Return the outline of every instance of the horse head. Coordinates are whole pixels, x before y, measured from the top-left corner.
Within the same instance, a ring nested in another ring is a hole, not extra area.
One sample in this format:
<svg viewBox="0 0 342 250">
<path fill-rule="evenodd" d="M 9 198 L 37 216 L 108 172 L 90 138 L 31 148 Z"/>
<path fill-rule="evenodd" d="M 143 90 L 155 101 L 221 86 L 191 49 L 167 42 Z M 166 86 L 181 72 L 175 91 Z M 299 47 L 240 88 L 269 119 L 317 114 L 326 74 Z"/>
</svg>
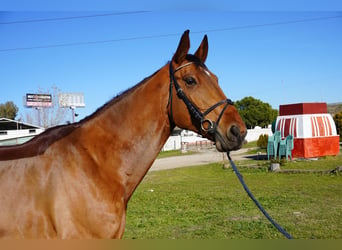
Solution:
<svg viewBox="0 0 342 250">
<path fill-rule="evenodd" d="M 217 150 L 222 152 L 240 149 L 247 133 L 246 127 L 232 101 L 226 97 L 218 84 L 218 78 L 204 65 L 208 52 L 208 40 L 206 34 L 194 55 L 188 54 L 190 46 L 189 35 L 189 30 L 184 32 L 177 49 L 169 65 L 170 83 L 169 117 L 172 124 L 184 129 L 192 130 L 215 142 Z"/>
</svg>

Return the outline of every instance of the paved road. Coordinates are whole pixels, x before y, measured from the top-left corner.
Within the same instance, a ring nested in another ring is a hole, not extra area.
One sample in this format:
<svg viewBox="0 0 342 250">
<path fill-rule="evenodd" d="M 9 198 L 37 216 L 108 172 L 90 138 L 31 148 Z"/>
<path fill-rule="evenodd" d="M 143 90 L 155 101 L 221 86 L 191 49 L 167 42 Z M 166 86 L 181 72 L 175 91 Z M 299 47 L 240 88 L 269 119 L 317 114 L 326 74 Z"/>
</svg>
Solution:
<svg viewBox="0 0 342 250">
<path fill-rule="evenodd" d="M 189 166 L 202 165 L 216 162 L 220 162 L 227 161 L 227 157 L 225 153 L 222 153 L 215 150 L 207 151 L 190 155 L 179 156 L 156 159 L 149 171 L 156 171 L 177 168 Z M 248 149 L 239 149 L 241 150 L 231 152 L 231 156 L 233 160 L 241 160 L 245 159 L 245 154 Z"/>
</svg>

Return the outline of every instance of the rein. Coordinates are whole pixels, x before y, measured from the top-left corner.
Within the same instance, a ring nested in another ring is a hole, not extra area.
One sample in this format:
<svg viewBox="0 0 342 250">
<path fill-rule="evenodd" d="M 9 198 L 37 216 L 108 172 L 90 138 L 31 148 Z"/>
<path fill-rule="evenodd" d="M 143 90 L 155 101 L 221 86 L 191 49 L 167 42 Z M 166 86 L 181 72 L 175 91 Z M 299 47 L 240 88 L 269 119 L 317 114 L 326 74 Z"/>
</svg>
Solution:
<svg viewBox="0 0 342 250">
<path fill-rule="evenodd" d="M 169 66 L 170 83 L 169 100 L 168 105 L 170 105 L 170 113 L 169 117 L 171 125 L 174 125 L 173 115 L 172 108 L 172 95 L 173 87 L 174 85 L 178 98 L 182 99 L 187 107 L 192 118 L 196 120 L 200 125 L 200 130 L 206 133 L 213 135 L 216 133 L 217 127 L 221 119 L 224 112 L 229 105 L 235 105 L 230 99 L 225 99 L 216 103 L 210 107 L 203 113 L 193 104 L 185 94 L 183 90 L 178 83 L 175 77 L 175 72 L 185 67 L 195 63 L 196 62 L 189 62 L 182 65 L 173 70 L 172 63 L 170 61 Z M 214 121 L 205 118 L 208 114 L 221 105 L 225 105 L 224 106 L 216 121 Z"/>
<path fill-rule="evenodd" d="M 271 223 L 274 227 L 288 239 L 293 239 L 293 238 L 288 232 L 272 219 L 272 218 L 261 205 L 251 192 L 246 184 L 243 179 L 243 176 L 242 176 L 234 163 L 231 158 L 229 152 L 227 152 L 227 156 L 232 167 L 237 177 L 248 195 L 255 204 L 264 215 Z"/>
</svg>

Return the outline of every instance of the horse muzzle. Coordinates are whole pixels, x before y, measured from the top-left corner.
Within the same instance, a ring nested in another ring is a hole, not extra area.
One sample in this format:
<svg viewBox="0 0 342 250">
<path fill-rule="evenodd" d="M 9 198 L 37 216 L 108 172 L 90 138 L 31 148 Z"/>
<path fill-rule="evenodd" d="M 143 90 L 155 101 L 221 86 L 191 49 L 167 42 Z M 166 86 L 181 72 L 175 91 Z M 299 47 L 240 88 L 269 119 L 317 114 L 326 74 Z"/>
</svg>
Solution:
<svg viewBox="0 0 342 250">
<path fill-rule="evenodd" d="M 226 152 L 240 149 L 245 142 L 245 138 L 247 133 L 247 129 L 241 128 L 237 125 L 233 124 L 224 132 L 221 129 L 217 128 L 215 135 L 215 142 L 217 150 L 221 152 Z"/>
</svg>

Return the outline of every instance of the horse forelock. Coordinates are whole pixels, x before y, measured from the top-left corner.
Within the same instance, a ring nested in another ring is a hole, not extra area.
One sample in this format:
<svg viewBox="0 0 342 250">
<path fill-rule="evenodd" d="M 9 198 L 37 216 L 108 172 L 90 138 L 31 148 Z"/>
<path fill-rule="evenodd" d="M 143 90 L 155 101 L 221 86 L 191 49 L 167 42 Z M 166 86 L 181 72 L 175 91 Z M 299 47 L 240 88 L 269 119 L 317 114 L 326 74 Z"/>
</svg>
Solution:
<svg viewBox="0 0 342 250">
<path fill-rule="evenodd" d="M 207 68 L 205 64 L 196 56 L 191 54 L 187 54 L 186 59 L 190 62 L 194 62 L 196 64 L 205 68 Z"/>
</svg>

